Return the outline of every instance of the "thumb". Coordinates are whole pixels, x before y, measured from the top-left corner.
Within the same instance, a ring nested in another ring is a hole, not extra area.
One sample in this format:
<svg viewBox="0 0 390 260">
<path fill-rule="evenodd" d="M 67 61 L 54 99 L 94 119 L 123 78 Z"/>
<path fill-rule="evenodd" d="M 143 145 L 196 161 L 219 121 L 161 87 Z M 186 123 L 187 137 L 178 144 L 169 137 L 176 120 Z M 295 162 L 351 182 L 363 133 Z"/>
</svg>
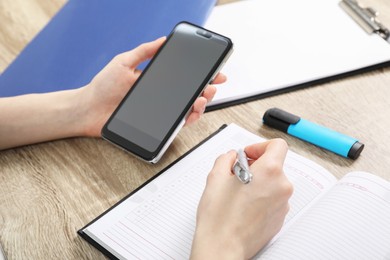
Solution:
<svg viewBox="0 0 390 260">
<path fill-rule="evenodd" d="M 139 46 L 132 50 L 124 53 L 122 62 L 123 64 L 131 69 L 136 69 L 137 66 L 141 63 L 149 59 L 151 59 L 164 42 L 166 39 L 165 35 L 164 37 L 158 38 L 157 40 L 139 45 Z"/>
</svg>

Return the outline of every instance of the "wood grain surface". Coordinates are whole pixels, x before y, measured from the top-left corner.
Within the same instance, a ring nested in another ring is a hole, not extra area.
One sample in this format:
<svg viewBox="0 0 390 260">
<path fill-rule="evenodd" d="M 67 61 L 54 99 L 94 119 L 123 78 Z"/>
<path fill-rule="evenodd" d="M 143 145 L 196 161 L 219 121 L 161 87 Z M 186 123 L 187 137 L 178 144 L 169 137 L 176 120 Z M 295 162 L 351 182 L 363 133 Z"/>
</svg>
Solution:
<svg viewBox="0 0 390 260">
<path fill-rule="evenodd" d="M 148 165 L 100 139 L 86 138 L 74 138 L 23 147 L 0 152 L 0 241 L 8 259 L 104 259 L 103 255 L 79 237 L 76 231 L 170 163 L 217 129 L 223 124 L 233 122 L 266 138 L 282 137 L 286 139 L 291 150 L 309 158 L 327 168 L 338 178 L 353 170 L 361 170 L 371 172 L 390 180 L 390 69 L 386 68 L 301 90 L 259 100 L 208 113 L 197 123 L 182 130 L 158 165 Z M 0 0 L 0 71 L 4 70 L 28 43 L 61 7 L 65 0 Z M 261 116 L 270 107 L 278 107 L 357 138 L 366 145 L 359 159 L 355 161 L 343 158 L 261 125 Z M 380 21 L 390 26 L 390 2 L 381 0 L 365 0 L 365 4 L 370 5 L 381 11 Z M 233 1 L 225 0 L 218 3 L 222 4 Z"/>
</svg>

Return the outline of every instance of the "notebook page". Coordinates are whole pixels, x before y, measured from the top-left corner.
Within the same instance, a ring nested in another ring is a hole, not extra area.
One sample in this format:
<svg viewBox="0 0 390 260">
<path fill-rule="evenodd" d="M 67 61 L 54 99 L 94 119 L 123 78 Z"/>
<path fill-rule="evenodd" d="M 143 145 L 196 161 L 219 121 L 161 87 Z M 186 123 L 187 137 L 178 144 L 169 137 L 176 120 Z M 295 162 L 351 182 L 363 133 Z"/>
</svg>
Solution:
<svg viewBox="0 0 390 260">
<path fill-rule="evenodd" d="M 375 34 L 369 35 L 352 20 L 339 6 L 339 0 L 245 0 L 215 7 L 206 22 L 205 27 L 230 37 L 234 43 L 234 52 L 224 67 L 222 71 L 229 79 L 217 93 L 210 105 L 211 106 L 276 90 L 336 75 L 385 62 L 390 60 L 390 44 Z"/>
<path fill-rule="evenodd" d="M 212 167 L 217 156 L 232 149 L 237 149 L 256 142 L 265 140 L 235 125 L 231 124 L 219 133 L 155 179 L 84 230 L 87 234 L 120 259 L 132 258 L 153 259 L 185 259 L 189 257 L 195 225 L 197 205 L 203 192 L 207 176 Z M 329 189 L 337 181 L 334 177 L 321 167 L 296 154 L 289 151 L 284 170 L 287 176 L 295 186 L 295 191 L 291 201 L 291 210 L 286 220 L 286 224 L 309 203 L 321 193 Z"/>
<path fill-rule="evenodd" d="M 339 181 L 335 187 L 311 208 L 300 218 L 267 250 L 258 259 L 390 259 L 390 183 L 370 174 L 361 172 L 355 172 L 347 175 Z"/>
</svg>

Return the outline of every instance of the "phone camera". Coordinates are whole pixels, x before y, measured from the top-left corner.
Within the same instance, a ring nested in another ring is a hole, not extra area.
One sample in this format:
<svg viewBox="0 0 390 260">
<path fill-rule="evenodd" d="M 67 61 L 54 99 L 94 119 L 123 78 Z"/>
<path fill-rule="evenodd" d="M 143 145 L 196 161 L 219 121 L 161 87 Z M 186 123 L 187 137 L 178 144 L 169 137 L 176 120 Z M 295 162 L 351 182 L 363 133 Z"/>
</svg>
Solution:
<svg viewBox="0 0 390 260">
<path fill-rule="evenodd" d="M 211 36 L 211 33 L 208 32 L 203 30 L 197 30 L 197 34 L 202 36 L 206 38 L 211 38 L 212 34 Z"/>
</svg>

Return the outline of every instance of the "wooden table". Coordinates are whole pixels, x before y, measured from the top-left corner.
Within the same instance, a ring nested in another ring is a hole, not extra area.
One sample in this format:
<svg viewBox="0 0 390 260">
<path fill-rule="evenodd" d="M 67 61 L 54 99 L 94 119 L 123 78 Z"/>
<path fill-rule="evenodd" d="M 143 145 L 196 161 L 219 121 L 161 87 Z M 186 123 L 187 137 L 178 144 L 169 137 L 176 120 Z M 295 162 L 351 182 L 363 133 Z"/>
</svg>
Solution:
<svg viewBox="0 0 390 260">
<path fill-rule="evenodd" d="M 317 162 L 332 172 L 338 178 L 353 170 L 361 170 L 371 172 L 390 180 L 390 69 L 386 68 L 309 88 L 256 101 L 208 113 L 197 123 L 183 129 L 159 164 L 151 166 L 144 163 L 100 139 L 78 138 L 49 142 L 0 152 L 0 241 L 9 259 L 104 259 L 103 255 L 79 237 L 76 231 L 94 218 L 218 128 L 221 124 L 234 122 L 266 138 L 282 137 L 286 139 L 291 149 Z M 0 5 L 0 71 L 4 70 L 25 46 L 65 2 L 64 0 L 1 0 Z M 269 107 L 280 107 L 303 117 L 357 138 L 367 146 L 357 161 L 345 159 L 279 132 L 263 126 L 260 121 L 263 114 Z M 367 0 L 363 2 L 382 11 L 381 21 L 390 27 L 390 2 L 381 0 Z M 225 0 L 220 3 L 232 2 Z"/>
</svg>

